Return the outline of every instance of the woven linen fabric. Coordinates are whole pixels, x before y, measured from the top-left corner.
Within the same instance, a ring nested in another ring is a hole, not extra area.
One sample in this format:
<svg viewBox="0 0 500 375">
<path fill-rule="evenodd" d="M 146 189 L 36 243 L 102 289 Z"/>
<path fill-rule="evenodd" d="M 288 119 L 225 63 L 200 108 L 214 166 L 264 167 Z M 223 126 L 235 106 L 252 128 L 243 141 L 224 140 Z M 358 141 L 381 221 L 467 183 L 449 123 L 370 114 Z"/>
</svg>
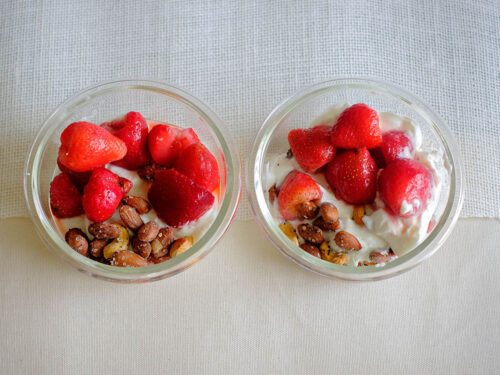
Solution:
<svg viewBox="0 0 500 375">
<path fill-rule="evenodd" d="M 381 0 L 337 1 L 138 1 L 132 0 L 110 1 L 58 1 L 1 1 L 0 6 L 0 185 L 0 217 L 26 216 L 22 191 L 22 170 L 29 147 L 41 123 L 57 105 L 78 90 L 105 80 L 142 77 L 163 80 L 187 90 L 208 104 L 226 121 L 236 140 L 245 165 L 254 134 L 274 106 L 300 88 L 338 76 L 357 75 L 377 77 L 400 85 L 423 99 L 446 120 L 459 142 L 465 166 L 466 190 L 463 217 L 500 217 L 500 105 L 500 8 L 497 0 L 417 1 L 408 2 Z M 247 202 L 243 198 L 238 217 L 245 220 L 251 217 Z"/>
</svg>

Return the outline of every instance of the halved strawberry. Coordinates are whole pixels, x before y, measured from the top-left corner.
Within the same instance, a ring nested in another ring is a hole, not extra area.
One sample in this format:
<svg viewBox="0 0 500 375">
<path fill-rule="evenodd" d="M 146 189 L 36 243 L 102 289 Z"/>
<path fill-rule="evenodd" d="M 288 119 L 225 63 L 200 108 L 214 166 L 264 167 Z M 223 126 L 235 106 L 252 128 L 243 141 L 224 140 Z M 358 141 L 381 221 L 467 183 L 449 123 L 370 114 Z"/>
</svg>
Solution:
<svg viewBox="0 0 500 375">
<path fill-rule="evenodd" d="M 373 202 L 376 194 L 377 166 L 366 147 L 358 150 L 347 150 L 337 153 L 333 161 L 328 164 L 326 172 L 326 178 L 333 191 L 341 198 L 348 203 L 355 204 L 365 204 Z"/>
<path fill-rule="evenodd" d="M 385 204 L 394 215 L 402 217 L 411 217 L 419 214 L 427 207 L 427 202 L 431 195 L 432 182 L 432 178 L 429 170 L 418 161 L 407 159 L 396 159 L 389 163 L 386 168 L 382 170 L 379 177 L 378 186 L 380 197 Z"/>
<path fill-rule="evenodd" d="M 107 169 L 101 167 L 94 170 L 89 181 L 84 189 L 83 198 L 83 208 L 88 219 L 95 222 L 101 222 L 110 218 L 117 208 L 123 196 L 122 183 L 123 183 L 117 175 Z"/>
<path fill-rule="evenodd" d="M 210 191 L 214 191 L 219 184 L 219 174 L 218 165 L 216 159 L 204 145 L 200 143 L 196 143 L 190 145 L 180 152 L 179 156 L 175 165 L 175 169 L 186 176 L 192 179 L 198 185 Z"/>
<path fill-rule="evenodd" d="M 365 147 L 371 149 L 381 144 L 382 138 L 381 130 L 379 124 L 379 118 L 377 112 L 363 103 L 359 103 L 351 106 L 343 111 L 332 128 L 331 141 L 334 147 L 348 149 L 361 148 Z"/>
<path fill-rule="evenodd" d="M 289 132 L 288 139 L 293 155 L 302 169 L 303 169 L 307 172 L 314 172 L 332 160 L 335 155 L 335 148 L 331 143 L 331 133 L 332 127 L 321 125 L 308 129 L 296 129 Z"/>
<path fill-rule="evenodd" d="M 54 178 L 50 185 L 50 203 L 53 214 L 59 218 L 68 218 L 78 216 L 83 214 L 82 201 L 82 195 L 72 183 L 69 175 L 65 173 L 61 173 Z"/>
<path fill-rule="evenodd" d="M 72 171 L 77 172 L 84 172 L 89 171 L 113 161 L 122 159 L 127 154 L 127 148 L 124 142 L 110 133 L 110 132 L 97 125 L 87 122 L 77 122 L 69 125 L 62 133 L 60 138 L 61 144 L 59 149 L 58 160 L 66 167 Z"/>
<path fill-rule="evenodd" d="M 294 170 L 286 176 L 279 190 L 278 201 L 278 206 L 280 213 L 285 220 L 294 220 L 299 218 L 298 205 L 302 203 L 311 201 L 316 202 L 320 200 L 322 196 L 322 192 L 316 182 L 307 174 Z"/>
<path fill-rule="evenodd" d="M 148 148 L 148 136 L 149 130 L 147 122 L 141 114 L 137 112 L 129 112 L 124 116 L 109 123 L 105 123 L 101 125 L 104 128 L 109 131 L 114 135 L 124 141 L 127 147 L 127 153 L 123 159 L 112 162 L 116 165 L 131 170 L 135 170 L 151 162 L 151 159 Z"/>
<path fill-rule="evenodd" d="M 412 143 L 408 135 L 405 131 L 399 130 L 392 130 L 382 134 L 382 144 L 376 149 L 380 149 L 380 153 L 382 154 L 384 162 L 384 166 L 396 159 L 407 158 L 412 158 L 414 154 L 414 148 Z"/>
<path fill-rule="evenodd" d="M 211 208 L 215 200 L 214 196 L 207 190 L 199 186 L 188 177 L 180 173 L 173 169 L 161 170 L 156 173 L 154 181 L 148 193 L 148 197 L 151 204 L 160 218 L 170 226 L 175 227 L 179 227 L 193 221 L 197 220 Z"/>
<path fill-rule="evenodd" d="M 180 129 L 167 125 L 161 124 L 153 127 L 149 133 L 148 139 L 149 151 L 155 163 L 168 167 L 174 166 L 180 152 L 193 143 L 201 142 L 193 129 Z"/>
</svg>

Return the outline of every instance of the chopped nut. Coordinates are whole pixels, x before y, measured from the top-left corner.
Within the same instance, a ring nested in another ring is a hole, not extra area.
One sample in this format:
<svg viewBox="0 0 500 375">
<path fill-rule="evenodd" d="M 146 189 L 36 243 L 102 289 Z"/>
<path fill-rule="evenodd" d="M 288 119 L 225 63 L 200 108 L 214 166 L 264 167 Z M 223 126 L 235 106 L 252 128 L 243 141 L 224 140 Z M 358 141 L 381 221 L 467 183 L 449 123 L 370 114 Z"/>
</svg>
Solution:
<svg viewBox="0 0 500 375">
<path fill-rule="evenodd" d="M 299 246 L 299 243 L 297 235 L 295 230 L 293 226 L 290 222 L 285 222 L 279 225 L 279 226 L 282 231 L 292 242 L 298 246 Z"/>
<path fill-rule="evenodd" d="M 301 247 L 302 249 L 310 254 L 319 258 L 321 258 L 321 254 L 319 249 L 315 246 L 311 244 L 305 243 L 300 245 L 300 249 Z"/>
<path fill-rule="evenodd" d="M 157 236 L 159 232 L 159 230 L 158 226 L 155 222 L 151 221 L 142 226 L 137 233 L 137 238 L 141 241 L 150 242 L 154 240 Z"/>
<path fill-rule="evenodd" d="M 386 263 L 392 260 L 396 257 L 394 253 L 393 254 L 392 249 L 387 250 L 389 251 L 372 251 L 370 254 L 370 260 L 375 263 L 378 264 L 382 263 Z"/>
<path fill-rule="evenodd" d="M 276 186 L 276 184 L 274 184 L 269 190 L 269 200 L 271 204 L 273 204 L 278 195 L 279 192 Z"/>
<path fill-rule="evenodd" d="M 334 263 L 340 265 L 344 265 L 347 261 L 347 255 L 343 252 L 337 252 L 332 250 L 329 246 L 327 242 L 326 241 L 321 244 L 320 248 L 321 254 L 321 258 L 326 261 Z"/>
<path fill-rule="evenodd" d="M 122 200 L 126 205 L 133 207 L 138 211 L 138 213 L 142 215 L 147 213 L 150 211 L 151 207 L 150 203 L 146 200 L 140 197 L 134 196 L 124 196 Z"/>
<path fill-rule="evenodd" d="M 116 224 L 120 229 L 120 235 L 116 238 L 110 243 L 103 248 L 103 254 L 104 258 L 109 259 L 113 257 L 114 253 L 124 250 L 128 250 L 129 240 L 129 236 L 128 232 L 126 228 L 120 225 Z"/>
<path fill-rule="evenodd" d="M 377 264 L 374 262 L 363 261 L 359 261 L 357 265 L 358 267 L 361 266 L 372 266 Z"/>
<path fill-rule="evenodd" d="M 310 224 L 302 224 L 298 226 L 298 232 L 301 237 L 302 237 L 308 242 L 315 244 L 320 244 L 323 242 L 324 238 L 322 230 L 318 227 L 314 225 Z"/>
<path fill-rule="evenodd" d="M 324 220 L 325 221 L 329 223 L 333 223 L 337 222 L 339 216 L 338 213 L 336 206 L 331 203 L 327 202 L 325 202 L 321 204 L 320 210 L 320 214 L 321 216 Z"/>
<path fill-rule="evenodd" d="M 359 226 L 364 226 L 364 223 L 362 219 L 365 214 L 365 207 L 363 206 L 355 206 L 353 210 L 353 217 L 352 217 L 356 224 L 361 225 Z"/>
<path fill-rule="evenodd" d="M 167 255 L 168 256 L 159 257 L 161 258 L 156 258 L 152 257 L 149 261 L 154 264 L 156 264 L 164 262 L 171 259 L 171 257 Z"/>
<path fill-rule="evenodd" d="M 121 250 L 123 251 L 116 252 L 113 257 L 111 264 L 112 265 L 120 267 L 141 267 L 148 266 L 149 263 L 143 258 L 139 255 L 131 251 L 125 250 Z"/>
<path fill-rule="evenodd" d="M 84 256 L 88 256 L 88 241 L 85 234 L 78 228 L 73 228 L 68 230 L 65 235 L 65 239 L 69 246 L 80 254 Z"/>
<path fill-rule="evenodd" d="M 125 225 L 127 227 L 131 229 L 132 230 L 136 230 L 140 228 L 143 224 L 143 222 L 139 214 L 135 208 L 131 206 L 126 205 L 122 205 L 119 210 L 119 214 L 122 221 Z"/>
<path fill-rule="evenodd" d="M 159 170 L 166 169 L 168 169 L 167 168 L 154 163 L 153 164 L 147 165 L 138 169 L 137 172 L 140 178 L 147 181 L 152 181 L 154 178 L 155 173 Z"/>
<path fill-rule="evenodd" d="M 338 220 L 332 223 L 333 222 L 329 222 L 325 221 L 323 217 L 319 217 L 312 223 L 316 226 L 326 231 L 333 231 L 337 230 L 340 226 L 340 224 Z"/>
<path fill-rule="evenodd" d="M 102 240 L 110 239 L 114 239 L 120 235 L 120 228 L 113 224 L 96 222 L 89 225 L 88 229 L 90 234 L 91 234 L 97 239 L 104 239 Z"/>
<path fill-rule="evenodd" d="M 133 238 L 132 243 L 133 248 L 135 252 L 139 254 L 142 257 L 146 259 L 151 255 L 152 249 L 151 245 L 149 242 L 141 241 L 137 236 Z"/>
<path fill-rule="evenodd" d="M 178 239 L 171 245 L 170 250 L 170 257 L 173 257 L 172 258 L 181 254 L 188 250 L 193 244 L 194 242 L 192 237 L 186 237 Z"/>
<path fill-rule="evenodd" d="M 347 232 L 343 231 L 339 231 L 335 236 L 335 243 L 341 248 L 347 250 L 359 250 L 363 247 L 361 245 L 355 236 Z"/>
<path fill-rule="evenodd" d="M 317 215 L 319 208 L 317 204 L 315 202 L 311 201 L 301 202 L 297 207 L 297 210 L 300 217 L 304 219 L 312 219 L 317 216 Z"/>
<path fill-rule="evenodd" d="M 95 239 L 90 242 L 89 247 L 90 254 L 95 258 L 99 258 L 102 257 L 103 252 L 103 248 L 107 245 L 107 240 L 103 239 Z"/>
</svg>

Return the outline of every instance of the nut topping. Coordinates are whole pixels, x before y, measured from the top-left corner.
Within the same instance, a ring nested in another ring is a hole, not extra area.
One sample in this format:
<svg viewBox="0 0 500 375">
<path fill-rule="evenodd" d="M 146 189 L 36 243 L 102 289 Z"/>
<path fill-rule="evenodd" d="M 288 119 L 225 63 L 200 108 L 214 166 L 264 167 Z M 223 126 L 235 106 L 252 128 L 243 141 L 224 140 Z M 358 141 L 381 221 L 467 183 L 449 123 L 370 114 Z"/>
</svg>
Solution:
<svg viewBox="0 0 500 375">
<path fill-rule="evenodd" d="M 88 229 L 90 234 L 91 234 L 97 239 L 104 240 L 117 238 L 120 234 L 120 228 L 113 224 L 96 222 L 89 225 Z"/>
<path fill-rule="evenodd" d="M 278 195 L 279 192 L 276 186 L 276 184 L 274 184 L 269 190 L 269 200 L 271 204 L 273 204 Z"/>
<path fill-rule="evenodd" d="M 321 204 L 320 210 L 320 214 L 321 216 L 324 220 L 325 221 L 329 223 L 333 223 L 337 222 L 339 215 L 336 206 L 331 203 L 327 202 L 325 202 Z"/>
<path fill-rule="evenodd" d="M 169 227 L 165 227 L 160 229 L 156 237 L 151 244 L 152 250 L 152 254 L 154 258 L 159 258 L 164 256 L 168 254 L 169 250 L 168 251 L 168 247 L 174 240 L 174 232 L 173 228 Z"/>
<path fill-rule="evenodd" d="M 340 265 L 344 265 L 347 261 L 347 257 L 346 253 L 342 252 L 338 252 L 334 251 L 329 247 L 328 242 L 325 241 L 320 245 L 321 257 L 323 260 L 334 263 Z"/>
<path fill-rule="evenodd" d="M 302 237 L 308 242 L 315 244 L 320 244 L 323 242 L 324 238 L 322 230 L 318 227 L 314 225 L 310 224 L 302 224 L 298 226 L 298 232 L 301 237 Z"/>
<path fill-rule="evenodd" d="M 297 235 L 295 230 L 293 226 L 290 222 L 285 222 L 279 225 L 279 226 L 282 231 L 292 242 L 298 246 L 299 246 L 299 243 Z"/>
<path fill-rule="evenodd" d="M 391 248 L 387 251 L 372 251 L 370 254 L 370 259 L 371 261 L 376 263 L 377 264 L 382 263 L 386 263 L 390 261 L 396 257 Z"/>
<path fill-rule="evenodd" d="M 193 238 L 189 236 L 190 237 L 186 237 L 178 239 L 173 243 L 170 249 L 170 257 L 173 257 L 172 258 L 181 254 L 188 250 L 193 244 L 194 243 Z"/>
<path fill-rule="evenodd" d="M 154 163 L 153 164 L 147 165 L 138 169 L 137 172 L 140 178 L 147 181 L 152 181 L 154 178 L 155 173 L 159 170 L 163 169 L 167 169 L 166 168 Z"/>
<path fill-rule="evenodd" d="M 136 230 L 140 228 L 143 224 L 143 222 L 139 214 L 135 208 L 131 206 L 126 205 L 122 205 L 119 210 L 119 214 L 121 219 L 125 225 L 127 227 L 131 229 L 132 230 Z"/>
<path fill-rule="evenodd" d="M 151 245 L 149 242 L 143 241 L 141 241 L 137 236 L 133 238 L 132 243 L 133 248 L 135 252 L 139 254 L 142 257 L 146 259 L 150 256 L 152 249 Z"/>
<path fill-rule="evenodd" d="M 345 231 L 339 231 L 335 236 L 335 243 L 341 248 L 347 250 L 359 250 L 363 247 L 361 245 L 355 236 Z"/>
<path fill-rule="evenodd" d="M 365 225 L 362 219 L 365 214 L 365 207 L 363 206 L 355 206 L 353 210 L 353 215 L 352 217 L 356 224 L 360 225 L 358 226 L 363 226 Z"/>
<path fill-rule="evenodd" d="M 129 236 L 128 232 L 126 228 L 122 226 L 117 224 L 120 230 L 120 235 L 116 238 L 110 243 L 103 248 L 103 254 L 104 258 L 109 259 L 113 257 L 114 253 L 124 250 L 128 250 L 129 240 Z"/>
<path fill-rule="evenodd" d="M 134 196 L 123 196 L 122 201 L 127 205 L 133 207 L 138 211 L 138 213 L 142 215 L 147 213 L 150 211 L 151 207 L 150 203 L 146 200 L 140 197 Z"/>
<path fill-rule="evenodd" d="M 88 242 L 85 234 L 78 228 L 73 228 L 68 230 L 65 235 L 65 239 L 69 246 L 83 256 L 87 256 L 88 252 Z"/>
<path fill-rule="evenodd" d="M 317 216 L 318 211 L 319 209 L 317 204 L 312 201 L 307 201 L 299 204 L 297 207 L 298 214 L 304 219 L 312 219 Z"/>
<path fill-rule="evenodd" d="M 337 230 L 340 226 L 340 224 L 338 220 L 332 223 L 333 222 L 329 222 L 325 221 L 323 217 L 319 217 L 312 223 L 316 226 L 326 231 L 333 231 Z"/>
<path fill-rule="evenodd" d="M 311 244 L 305 243 L 300 245 L 300 249 L 301 247 L 302 249 L 310 254 L 319 258 L 321 258 L 321 254 L 319 249 L 315 246 Z"/>
<path fill-rule="evenodd" d="M 114 254 L 113 259 L 111 262 L 111 265 L 121 267 L 143 267 L 148 265 L 147 260 L 143 258 L 139 255 L 133 252 L 127 250 L 123 250 L 118 252 Z"/>
<path fill-rule="evenodd" d="M 137 233 L 137 238 L 141 241 L 150 242 L 154 240 L 157 236 L 159 232 L 159 228 L 157 224 L 155 222 L 151 221 L 142 226 Z"/>
<path fill-rule="evenodd" d="M 91 255 L 95 258 L 99 258 L 101 257 L 103 253 L 103 249 L 106 245 L 107 244 L 107 240 L 103 239 L 95 239 L 90 242 L 89 247 L 89 251 Z"/>
</svg>

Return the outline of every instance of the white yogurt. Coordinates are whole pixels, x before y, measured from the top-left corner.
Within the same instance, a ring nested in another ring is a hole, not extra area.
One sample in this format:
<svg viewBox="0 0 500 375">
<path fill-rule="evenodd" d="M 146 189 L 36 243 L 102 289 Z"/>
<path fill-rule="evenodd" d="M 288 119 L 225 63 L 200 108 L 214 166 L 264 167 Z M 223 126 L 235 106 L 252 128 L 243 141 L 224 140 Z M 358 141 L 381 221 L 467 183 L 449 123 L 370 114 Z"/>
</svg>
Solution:
<svg viewBox="0 0 500 375">
<path fill-rule="evenodd" d="M 397 217 L 390 214 L 384 209 L 384 205 L 377 195 L 373 210 L 366 206 L 366 213 L 363 219 L 365 226 L 361 227 L 352 220 L 353 206 L 335 198 L 323 174 L 309 174 L 318 184 L 323 194 L 320 202 L 331 202 L 338 208 L 340 223 L 340 228 L 354 235 L 362 245 L 361 251 L 347 251 L 347 264 L 355 266 L 360 262 L 369 261 L 369 254 L 374 250 L 382 251 L 391 248 L 396 255 L 401 256 L 412 250 L 427 237 L 429 225 L 437 206 L 443 182 L 450 173 L 444 164 L 442 151 L 423 147 L 421 131 L 413 121 L 406 117 L 401 117 L 389 112 L 379 113 L 381 128 L 383 132 L 394 129 L 403 130 L 407 132 L 414 146 L 415 154 L 414 158 L 427 166 L 432 173 L 434 182 L 431 192 L 431 196 L 427 203 L 427 207 L 421 215 L 408 218 Z M 288 174 L 293 170 L 298 170 L 305 173 L 300 167 L 294 158 L 288 159 L 285 153 L 271 155 L 266 164 L 263 184 L 267 191 L 274 184 L 280 185 Z M 349 105 L 333 106 L 325 113 L 312 122 L 311 126 L 321 125 L 333 125 L 340 114 Z M 274 218 L 277 224 L 283 221 L 279 212 L 277 200 L 273 204 L 269 203 Z M 403 202 L 401 213 L 410 212 L 413 207 L 422 204 L 418 201 Z M 325 232 L 324 234 L 332 249 L 340 251 L 334 240 L 335 232 Z M 295 226 L 303 222 L 311 222 L 311 220 L 297 220 L 292 222 Z M 408 158 L 411 156 L 408 149 Z"/>
</svg>

